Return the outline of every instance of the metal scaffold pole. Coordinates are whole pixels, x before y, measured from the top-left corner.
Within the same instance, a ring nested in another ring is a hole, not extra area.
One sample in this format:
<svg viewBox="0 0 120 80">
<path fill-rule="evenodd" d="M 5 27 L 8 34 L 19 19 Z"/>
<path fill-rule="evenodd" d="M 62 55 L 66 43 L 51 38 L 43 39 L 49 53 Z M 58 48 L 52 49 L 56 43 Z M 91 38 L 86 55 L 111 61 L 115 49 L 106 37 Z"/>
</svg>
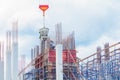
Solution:
<svg viewBox="0 0 120 80">
<path fill-rule="evenodd" d="M 80 62 L 81 69 L 80 67 L 80 69 L 83 74 L 83 76 L 84 76 L 86 80 L 120 80 L 120 76 L 119 78 L 120 72 L 120 42 L 117 43 L 110 46 L 109 47 L 109 43 L 106 43 L 104 48 L 102 51 L 100 47 L 97 48 L 97 52 L 96 53 L 91 55 L 86 58 L 81 60 Z M 82 63 L 84 63 L 84 65 L 81 64 Z"/>
</svg>

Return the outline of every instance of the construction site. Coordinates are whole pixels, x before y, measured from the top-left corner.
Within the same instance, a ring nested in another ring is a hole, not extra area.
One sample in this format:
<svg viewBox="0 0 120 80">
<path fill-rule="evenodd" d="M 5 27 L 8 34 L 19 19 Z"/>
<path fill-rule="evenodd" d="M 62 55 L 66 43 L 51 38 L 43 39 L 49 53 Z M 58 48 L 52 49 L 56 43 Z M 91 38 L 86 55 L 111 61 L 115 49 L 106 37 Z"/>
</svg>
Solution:
<svg viewBox="0 0 120 80">
<path fill-rule="evenodd" d="M 1 68 L 0 75 L 0 80 L 120 80 L 120 42 L 118 42 L 111 44 L 108 42 L 107 41 L 104 45 L 104 48 L 101 48 L 98 44 L 98 48 L 97 46 L 95 53 L 91 53 L 88 57 L 81 59 L 78 57 L 77 56 L 78 51 L 76 50 L 75 33 L 74 31 L 70 33 L 66 36 L 68 37 L 63 37 L 62 24 L 63 23 L 59 23 L 55 25 L 55 39 L 52 38 L 49 34 L 49 28 L 47 28 L 45 21 L 45 13 L 49 6 L 48 4 L 41 4 L 40 3 L 39 8 L 43 13 L 43 27 L 39 29 L 39 35 L 40 43 L 38 43 L 38 45 L 32 48 L 31 49 L 31 58 L 30 63 L 25 66 L 25 60 L 24 62 L 25 57 L 23 54 L 22 58 L 21 65 L 23 65 L 20 71 L 18 71 L 18 26 L 18 22 L 14 22 L 12 25 L 13 27 L 11 31 L 7 31 L 6 36 L 6 49 L 5 58 L 4 55 L 4 43 L 2 42 L 0 42 L 0 70 Z"/>
<path fill-rule="evenodd" d="M 75 33 L 73 32 L 70 33 L 67 37 L 63 38 L 62 35 L 62 24 L 60 23 L 56 24 L 55 29 L 55 40 L 52 39 L 49 35 L 49 30 L 45 25 L 45 12 L 49 7 L 49 5 L 40 5 L 39 7 L 43 12 L 43 29 L 42 27 L 39 31 L 40 35 L 39 40 L 40 38 L 40 45 L 36 46 L 36 47 L 31 49 L 31 62 L 19 73 L 19 77 L 21 75 L 23 76 L 23 80 L 120 80 L 120 42 L 113 44 L 106 43 L 104 46 L 104 49 L 101 49 L 101 47 L 97 47 L 96 51 L 97 52 L 83 59 L 78 58 L 76 54 L 77 54 L 75 42 Z"/>
</svg>

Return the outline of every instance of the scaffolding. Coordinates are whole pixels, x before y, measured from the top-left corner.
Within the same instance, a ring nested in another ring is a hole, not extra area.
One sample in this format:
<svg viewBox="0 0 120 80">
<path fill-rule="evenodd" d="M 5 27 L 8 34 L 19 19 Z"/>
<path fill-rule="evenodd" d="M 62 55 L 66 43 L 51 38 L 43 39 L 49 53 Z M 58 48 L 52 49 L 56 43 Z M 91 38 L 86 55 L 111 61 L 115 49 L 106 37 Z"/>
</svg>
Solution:
<svg viewBox="0 0 120 80">
<path fill-rule="evenodd" d="M 86 80 L 120 80 L 120 42 L 117 43 L 113 45 L 109 46 L 109 43 L 107 43 L 104 45 L 104 49 L 102 51 L 100 47 L 97 48 L 97 52 L 96 53 L 89 56 L 81 60 L 80 61 L 79 63 L 80 71 L 82 75 L 85 79 Z"/>
<path fill-rule="evenodd" d="M 31 49 L 31 61 L 24 69 L 20 71 L 19 76 L 24 72 L 26 74 L 23 74 L 23 80 L 56 80 L 56 51 L 55 46 L 58 44 L 62 44 L 63 46 L 62 56 L 63 64 L 60 65 L 63 65 L 63 80 L 120 80 L 120 42 L 117 43 L 113 45 L 109 46 L 109 42 L 104 45 L 104 49 L 102 51 L 101 47 L 97 47 L 97 52 L 81 60 L 80 59 L 76 57 L 75 42 L 74 32 L 68 35 L 68 37 L 64 39 L 62 39 L 62 33 L 61 22 L 60 24 L 56 24 L 55 35 L 56 33 L 56 39 L 54 42 L 48 35 L 49 29 L 45 27 L 45 12 L 49 7 L 49 5 L 40 5 L 39 7 L 43 12 L 43 28 L 41 28 L 39 32 L 40 34 L 40 39 L 41 45 L 36 47 L 36 48 Z"/>
<path fill-rule="evenodd" d="M 24 80 L 56 80 L 56 51 L 55 46 L 58 42 L 59 43 L 63 44 L 62 59 L 63 57 L 63 80 L 79 80 L 80 78 L 80 71 L 78 71 L 79 69 L 77 61 L 75 46 L 75 43 L 74 32 L 70 33 L 72 34 L 69 34 L 67 38 L 63 39 L 62 38 L 62 32 L 61 23 L 56 25 L 56 40 L 54 41 L 47 36 L 45 41 L 44 42 L 44 46 L 43 46 L 42 41 L 44 39 L 41 39 L 41 44 L 42 46 L 41 46 L 38 48 L 31 49 L 31 63 L 30 63 L 19 73 L 19 77 L 22 73 L 22 72 L 26 72 L 25 73 L 23 76 Z M 42 49 L 41 51 L 38 49 Z"/>
<path fill-rule="evenodd" d="M 31 50 L 31 63 L 26 66 L 19 74 L 20 76 L 22 72 L 26 72 L 25 73 L 23 76 L 24 80 L 56 80 L 56 70 L 59 70 L 57 69 L 56 68 L 56 52 L 57 52 L 55 48 L 55 47 L 57 44 L 61 44 L 63 45 L 62 54 L 62 58 L 63 64 L 59 64 L 62 65 L 63 65 L 63 80 L 79 80 L 79 76 L 77 72 L 78 72 L 79 68 L 77 63 L 76 56 L 75 43 L 74 32 L 67 37 L 66 39 L 62 39 L 62 31 L 61 22 L 60 24 L 56 24 L 55 33 L 56 31 L 56 39 L 54 42 L 48 35 L 49 29 L 45 27 L 45 12 L 49 7 L 49 5 L 40 5 L 39 7 L 43 12 L 43 28 L 41 28 L 39 32 L 40 34 L 40 51 L 39 48 L 35 49 L 36 48 L 32 49 Z M 30 70 L 26 70 L 29 68 L 30 68 Z M 31 69 L 30 67 L 31 65 Z"/>
<path fill-rule="evenodd" d="M 69 49 L 63 50 L 63 80 L 120 80 L 120 42 L 117 43 L 110 46 L 109 47 L 109 43 L 107 43 L 104 45 L 104 49 L 101 49 L 101 47 L 97 47 L 97 52 L 81 60 L 80 59 L 76 57 L 76 50 L 67 50 Z M 46 53 L 48 54 L 40 55 L 35 58 L 35 64 L 32 66 L 36 66 L 30 70 L 32 71 L 30 71 L 26 72 L 24 75 L 24 80 L 56 80 L 55 56 L 55 49 L 51 49 Z M 30 62 L 29 67 L 31 64 Z M 27 68 L 26 66 L 25 70 Z"/>
<path fill-rule="evenodd" d="M 36 64 L 32 65 L 36 67 L 34 68 L 30 71 L 24 74 L 24 80 L 56 80 L 56 67 L 55 63 L 56 65 L 55 60 L 55 50 L 50 50 L 49 53 L 43 56 L 44 55 L 40 55 L 35 59 L 35 63 Z M 75 50 L 71 50 L 67 51 L 67 50 L 65 51 L 64 49 L 63 54 L 64 55 L 68 56 L 64 58 L 63 65 L 63 80 L 79 80 L 79 77 L 77 73 L 78 72 L 77 70 L 77 66 L 74 62 L 75 59 L 76 62 L 76 54 L 75 56 L 76 51 Z M 70 57 L 71 53 L 74 58 L 74 60 L 73 60 L 71 56 Z M 45 56 L 47 56 L 49 57 L 46 58 L 45 60 Z M 69 61 L 67 57 L 69 56 Z M 70 54 L 68 53 L 71 52 Z M 47 55 L 52 55 L 50 56 Z"/>
</svg>

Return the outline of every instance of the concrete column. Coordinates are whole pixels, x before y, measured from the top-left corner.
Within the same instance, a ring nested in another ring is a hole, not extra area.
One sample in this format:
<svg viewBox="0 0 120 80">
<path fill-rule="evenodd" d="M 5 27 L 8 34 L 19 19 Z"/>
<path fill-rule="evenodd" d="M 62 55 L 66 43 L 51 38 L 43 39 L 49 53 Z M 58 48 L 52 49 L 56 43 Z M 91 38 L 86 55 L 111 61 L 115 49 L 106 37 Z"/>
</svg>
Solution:
<svg viewBox="0 0 120 80">
<path fill-rule="evenodd" d="M 58 44 L 57 46 L 56 44 L 56 80 L 63 80 L 63 65 L 62 52 L 62 44 Z"/>
<path fill-rule="evenodd" d="M 105 60 L 109 60 L 109 55 L 110 57 L 109 52 L 109 43 L 107 43 L 104 45 L 105 51 Z"/>
<path fill-rule="evenodd" d="M 97 61 L 99 65 L 101 62 L 101 47 L 97 47 Z"/>
<path fill-rule="evenodd" d="M 0 61 L 0 80 L 4 80 L 4 62 L 2 61 Z"/>
<path fill-rule="evenodd" d="M 7 51 L 5 56 L 4 65 L 5 63 L 4 67 L 5 65 L 4 69 L 5 67 L 4 72 L 5 72 L 4 77 L 5 80 L 12 80 L 11 73 L 11 51 Z"/>
<path fill-rule="evenodd" d="M 18 80 L 18 43 L 13 43 L 13 45 L 12 49 L 13 47 L 12 52 L 12 80 Z"/>
<path fill-rule="evenodd" d="M 4 80 L 12 80 L 11 73 L 11 31 L 8 31 L 6 37 L 7 38 L 6 41 L 6 53 L 4 59 Z"/>
</svg>

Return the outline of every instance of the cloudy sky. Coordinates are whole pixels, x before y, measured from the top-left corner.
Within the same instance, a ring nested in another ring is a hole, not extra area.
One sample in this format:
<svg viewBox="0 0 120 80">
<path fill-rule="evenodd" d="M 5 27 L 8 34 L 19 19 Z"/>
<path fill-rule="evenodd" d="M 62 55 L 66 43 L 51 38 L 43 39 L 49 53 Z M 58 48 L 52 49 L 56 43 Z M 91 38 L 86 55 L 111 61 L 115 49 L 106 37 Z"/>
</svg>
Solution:
<svg viewBox="0 0 120 80">
<path fill-rule="evenodd" d="M 119 37 L 120 31 L 120 0 L 44 0 L 45 1 L 49 4 L 49 9 L 47 10 L 46 17 L 46 24 L 48 28 L 50 28 L 51 33 L 54 29 L 55 24 L 60 22 L 62 23 L 63 33 L 68 33 L 72 31 L 75 31 L 76 44 L 76 48 L 79 53 L 76 54 L 81 58 L 83 58 L 95 52 L 97 46 L 103 46 L 104 43 L 109 42 L 112 44 L 120 41 L 120 35 Z M 38 7 L 40 3 L 41 4 L 43 0 L 5 0 L 0 0 L 0 39 L 1 41 L 5 40 L 5 35 L 6 31 L 11 29 L 12 25 L 12 21 L 13 22 L 17 19 L 18 19 L 19 33 L 19 54 L 25 54 L 29 60 L 30 50 L 30 49 L 34 47 L 35 45 L 39 45 L 39 30 L 42 26 L 42 12 L 41 12 Z"/>
</svg>

